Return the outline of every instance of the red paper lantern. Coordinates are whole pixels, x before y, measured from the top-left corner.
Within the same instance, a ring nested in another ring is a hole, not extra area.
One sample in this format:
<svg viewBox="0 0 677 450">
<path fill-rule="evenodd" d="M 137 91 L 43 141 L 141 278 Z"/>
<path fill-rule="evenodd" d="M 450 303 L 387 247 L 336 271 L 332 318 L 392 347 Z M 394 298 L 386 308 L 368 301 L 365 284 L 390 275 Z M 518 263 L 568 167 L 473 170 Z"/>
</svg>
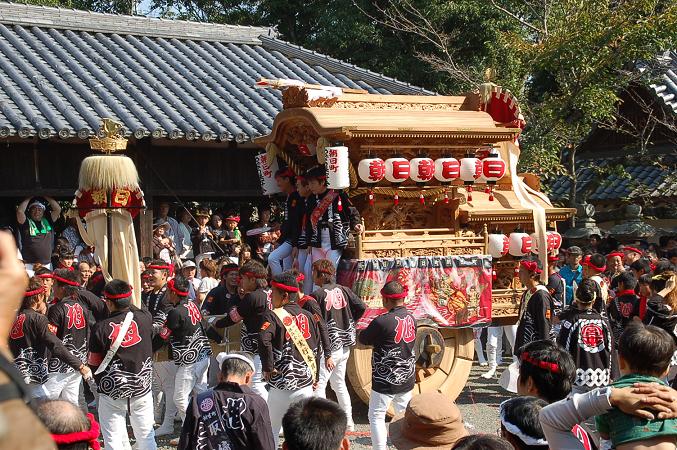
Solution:
<svg viewBox="0 0 677 450">
<path fill-rule="evenodd" d="M 521 257 L 527 255 L 531 251 L 532 247 L 532 239 L 530 235 L 526 233 L 520 232 L 514 232 L 510 233 L 509 240 L 509 254 L 516 257 Z"/>
<path fill-rule="evenodd" d="M 507 235 L 501 234 L 489 234 L 488 239 L 488 253 L 494 258 L 499 258 L 504 256 L 508 253 L 509 249 L 509 239 Z"/>
<path fill-rule="evenodd" d="M 482 172 L 487 184 L 487 188 L 489 192 L 489 200 L 494 201 L 493 191 L 496 184 L 506 173 L 506 166 L 505 161 L 502 160 L 497 152 L 492 152 L 489 156 L 482 161 Z"/>
<path fill-rule="evenodd" d="M 463 157 L 460 162 L 460 177 L 463 181 L 468 193 L 467 198 L 468 201 L 472 201 L 472 193 L 473 185 L 482 174 L 482 162 L 469 151 L 464 159 Z"/>
</svg>

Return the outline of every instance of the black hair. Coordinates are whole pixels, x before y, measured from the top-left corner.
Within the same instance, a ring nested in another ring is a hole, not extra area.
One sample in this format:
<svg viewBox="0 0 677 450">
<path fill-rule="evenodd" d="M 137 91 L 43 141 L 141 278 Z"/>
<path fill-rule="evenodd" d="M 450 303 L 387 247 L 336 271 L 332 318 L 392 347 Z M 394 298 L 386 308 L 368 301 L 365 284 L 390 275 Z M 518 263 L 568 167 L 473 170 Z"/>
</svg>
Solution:
<svg viewBox="0 0 677 450">
<path fill-rule="evenodd" d="M 586 304 L 592 303 L 596 298 L 597 288 L 597 284 L 594 280 L 590 279 L 583 279 L 578 286 L 575 294 L 576 296 L 576 300 L 581 303 Z"/>
<path fill-rule="evenodd" d="M 283 417 L 282 424 L 286 445 L 289 450 L 335 450 L 339 448 L 345 435 L 347 424 L 347 418 L 345 413 L 335 402 L 316 397 L 311 397 L 292 404 Z"/>
<path fill-rule="evenodd" d="M 644 271 L 644 273 L 648 273 L 647 274 L 651 272 L 651 266 L 649 261 L 643 258 L 641 258 L 631 263 L 630 268 L 638 272 Z"/>
<path fill-rule="evenodd" d="M 31 308 L 38 302 L 38 298 L 39 294 L 36 294 L 28 297 L 24 296 L 21 307 L 22 309 Z M 33 291 L 42 288 L 43 284 L 42 280 L 36 277 L 31 277 L 29 281 L 27 291 Z"/>
<path fill-rule="evenodd" d="M 606 259 L 604 255 L 597 253 L 595 253 L 590 256 L 589 263 L 595 267 L 600 268 L 604 267 L 606 264 Z"/>
<path fill-rule="evenodd" d="M 296 276 L 292 271 L 287 271 L 276 275 L 272 277 L 272 281 L 283 284 L 287 286 L 294 287 L 298 288 L 298 283 L 296 280 Z M 294 303 L 297 302 L 299 298 L 299 292 L 284 292 L 288 294 L 290 303 Z"/>
<path fill-rule="evenodd" d="M 166 262 L 166 261 L 158 259 L 152 259 L 149 264 L 146 264 L 146 267 L 151 266 L 158 266 L 162 267 L 171 265 Z M 157 269 L 164 273 L 167 277 L 169 275 L 170 271 L 167 269 Z"/>
<path fill-rule="evenodd" d="M 395 294 L 400 294 L 405 291 L 404 286 L 398 281 L 394 280 L 385 284 L 382 290 L 384 294 L 392 295 Z"/>
<path fill-rule="evenodd" d="M 41 275 L 45 275 L 52 274 L 52 271 L 46 267 L 42 266 L 35 270 L 34 273 L 36 276 Z"/>
<path fill-rule="evenodd" d="M 248 261 L 241 266 L 239 270 L 239 274 L 242 275 L 248 272 L 255 274 L 257 276 L 256 280 L 257 288 L 264 288 L 268 285 L 266 280 L 268 273 L 265 267 L 261 263 L 253 259 Z"/>
<path fill-rule="evenodd" d="M 151 257 L 142 257 L 141 260 L 144 264 L 146 266 L 150 265 L 153 260 L 153 258 Z"/>
<path fill-rule="evenodd" d="M 36 410 L 36 414 L 51 434 L 66 434 L 86 431 L 90 429 L 90 422 L 79 407 L 65 400 L 47 400 L 38 404 Z M 62 444 L 58 446 L 59 450 L 89 450 L 89 442 L 79 442 L 72 444 Z"/>
<path fill-rule="evenodd" d="M 660 377 L 669 368 L 672 357 L 675 351 L 675 342 L 668 332 L 661 328 L 650 325 L 646 325 L 638 321 L 630 321 L 621 335 L 618 344 L 618 353 L 627 363 L 633 373 Z"/>
<path fill-rule="evenodd" d="M 254 370 L 251 365 L 246 362 L 236 358 L 231 358 L 223 361 L 221 365 L 221 373 L 224 378 L 227 378 L 231 376 L 243 377 L 249 373 L 254 372 Z M 235 353 L 240 353 L 238 352 L 232 352 Z M 252 362 L 253 365 L 253 359 Z"/>
<path fill-rule="evenodd" d="M 74 251 L 69 247 L 67 248 L 63 247 L 59 249 L 58 256 L 61 259 L 74 259 Z"/>
<path fill-rule="evenodd" d="M 222 277 L 226 275 L 228 273 L 224 273 L 224 270 L 239 270 L 239 266 L 237 264 L 233 263 L 229 263 L 223 265 L 220 270 L 220 276 Z"/>
<path fill-rule="evenodd" d="M 514 450 L 513 444 L 501 437 L 490 434 L 472 434 L 459 439 L 452 448 L 452 450 Z"/>
<path fill-rule="evenodd" d="M 653 272 L 653 275 L 659 275 L 663 273 L 664 272 L 673 272 L 677 271 L 677 267 L 667 260 L 660 260 L 656 265 L 656 266 Z"/>
<path fill-rule="evenodd" d="M 78 286 L 74 286 L 58 281 L 60 280 L 55 279 L 55 283 L 59 284 L 64 290 L 66 296 L 71 296 L 77 293 L 79 289 L 79 285 L 81 284 L 81 277 L 79 271 L 74 270 L 62 269 L 58 269 L 53 272 L 55 277 L 59 277 L 72 282 L 77 283 Z"/>
<path fill-rule="evenodd" d="M 184 292 L 188 292 L 189 290 L 189 282 L 185 277 L 178 275 L 173 279 L 174 285 L 174 287 L 178 290 Z"/>
<path fill-rule="evenodd" d="M 507 400 L 502 406 L 502 410 L 505 421 L 518 427 L 521 432 L 530 437 L 536 439 L 545 439 L 544 433 L 539 420 L 539 415 L 542 408 L 548 404 L 545 400 L 534 397 L 518 397 Z M 519 450 L 545 447 L 547 450 L 547 446 L 526 445 L 517 435 L 514 440 L 518 440 L 518 442 L 513 442 L 513 444 L 519 445 Z"/>
<path fill-rule="evenodd" d="M 639 277 L 638 282 L 639 284 L 648 285 L 650 286 L 652 282 L 652 276 L 649 274 L 644 274 Z"/>
<path fill-rule="evenodd" d="M 617 282 L 622 283 L 625 290 L 634 290 L 636 287 L 638 281 L 634 274 L 630 271 L 624 271 L 617 275 L 616 278 Z"/>
<path fill-rule="evenodd" d="M 519 371 L 520 381 L 524 384 L 530 377 L 540 397 L 550 403 L 564 399 L 570 394 L 576 375 L 576 366 L 571 355 L 566 350 L 549 340 L 540 340 L 531 342 L 520 349 L 520 353 L 527 352 L 531 359 L 557 364 L 559 370 L 555 373 L 523 361 L 520 365 Z"/>
<path fill-rule="evenodd" d="M 673 258 L 677 258 L 677 248 L 672 248 L 674 249 L 670 249 L 667 253 L 667 259 L 669 260 Z"/>
<path fill-rule="evenodd" d="M 131 288 L 129 284 L 121 280 L 117 279 L 114 279 L 104 285 L 103 292 L 114 296 L 130 292 Z M 125 308 L 130 306 L 132 298 L 131 296 L 124 298 L 111 300 L 117 307 L 121 308 Z"/>
</svg>

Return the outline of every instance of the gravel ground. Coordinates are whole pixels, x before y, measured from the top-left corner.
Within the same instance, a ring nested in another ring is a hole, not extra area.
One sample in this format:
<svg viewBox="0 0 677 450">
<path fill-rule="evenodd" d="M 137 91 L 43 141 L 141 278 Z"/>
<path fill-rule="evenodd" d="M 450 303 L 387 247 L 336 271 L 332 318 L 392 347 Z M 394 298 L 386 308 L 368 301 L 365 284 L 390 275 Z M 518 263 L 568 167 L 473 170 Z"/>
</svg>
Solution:
<svg viewBox="0 0 677 450">
<path fill-rule="evenodd" d="M 485 367 L 481 367 L 475 363 L 466 386 L 456 401 L 461 411 L 464 419 L 471 429 L 471 432 L 480 433 L 496 433 L 499 428 L 498 408 L 501 402 L 508 398 L 510 394 L 499 387 L 496 378 L 492 380 L 486 380 L 479 376 L 487 369 Z M 367 415 L 368 407 L 353 395 L 353 411 L 356 430 L 350 437 L 352 449 L 371 449 L 371 443 Z M 157 438 L 159 450 L 171 450 L 175 448 L 168 444 L 170 439 L 177 435 Z"/>
</svg>

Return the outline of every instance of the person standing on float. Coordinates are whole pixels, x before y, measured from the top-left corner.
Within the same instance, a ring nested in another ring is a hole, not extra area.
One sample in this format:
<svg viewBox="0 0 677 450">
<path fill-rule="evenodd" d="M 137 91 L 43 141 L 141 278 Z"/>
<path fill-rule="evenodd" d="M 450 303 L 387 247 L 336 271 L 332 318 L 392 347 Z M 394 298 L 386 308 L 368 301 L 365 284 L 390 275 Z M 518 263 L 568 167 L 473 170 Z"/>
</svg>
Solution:
<svg viewBox="0 0 677 450">
<path fill-rule="evenodd" d="M 268 258 L 268 264 L 270 268 L 272 276 L 291 269 L 293 261 L 293 251 L 297 245 L 301 221 L 303 216 L 305 203 L 295 188 L 295 173 L 289 168 L 285 168 L 277 171 L 275 175 L 276 182 L 281 191 L 286 195 L 283 220 L 280 229 L 280 233 L 279 244 L 276 249 L 272 251 Z"/>
<path fill-rule="evenodd" d="M 348 242 L 348 234 L 352 230 L 360 234 L 363 229 L 360 216 L 357 210 L 343 191 L 329 190 L 327 185 L 326 172 L 324 166 L 317 166 L 306 173 L 305 177 L 308 181 L 312 194 L 307 202 L 306 217 L 306 232 L 309 245 L 310 254 L 313 262 L 322 259 L 329 259 L 336 267 Z"/>
</svg>

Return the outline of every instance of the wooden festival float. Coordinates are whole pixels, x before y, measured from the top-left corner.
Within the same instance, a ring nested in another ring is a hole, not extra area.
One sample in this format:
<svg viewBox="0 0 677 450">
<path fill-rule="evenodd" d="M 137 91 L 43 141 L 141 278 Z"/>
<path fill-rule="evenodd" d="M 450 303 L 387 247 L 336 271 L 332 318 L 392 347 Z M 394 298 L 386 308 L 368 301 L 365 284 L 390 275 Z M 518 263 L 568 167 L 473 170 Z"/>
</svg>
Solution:
<svg viewBox="0 0 677 450">
<path fill-rule="evenodd" d="M 417 359 L 415 393 L 437 391 L 455 399 L 465 385 L 474 358 L 473 327 L 516 322 L 521 291 L 516 272 L 519 259 L 534 251 L 547 264 L 547 251 L 556 252 L 562 241 L 555 224 L 571 217 L 575 210 L 553 207 L 546 196 L 539 192 L 538 179 L 533 175 L 516 173 L 519 154 L 517 139 L 525 124 L 514 96 L 494 84 L 484 83 L 477 92 L 462 96 L 375 95 L 360 91 L 302 84 L 288 80 L 263 80 L 258 84 L 283 90 L 284 109 L 276 116 L 271 134 L 254 141 L 267 150 L 256 157 L 264 195 L 275 193 L 274 173 L 277 167 L 288 166 L 298 174 L 318 164 L 325 164 L 330 188 L 345 189 L 361 214 L 365 231 L 350 242 L 339 267 L 338 282 L 352 288 L 371 307 L 357 326 L 359 330 L 382 311 L 379 289 L 393 277 L 409 286 L 407 306 L 417 319 Z M 348 371 L 352 386 L 361 399 L 368 403 L 371 375 L 371 350 L 359 345 L 354 349 Z"/>
</svg>

